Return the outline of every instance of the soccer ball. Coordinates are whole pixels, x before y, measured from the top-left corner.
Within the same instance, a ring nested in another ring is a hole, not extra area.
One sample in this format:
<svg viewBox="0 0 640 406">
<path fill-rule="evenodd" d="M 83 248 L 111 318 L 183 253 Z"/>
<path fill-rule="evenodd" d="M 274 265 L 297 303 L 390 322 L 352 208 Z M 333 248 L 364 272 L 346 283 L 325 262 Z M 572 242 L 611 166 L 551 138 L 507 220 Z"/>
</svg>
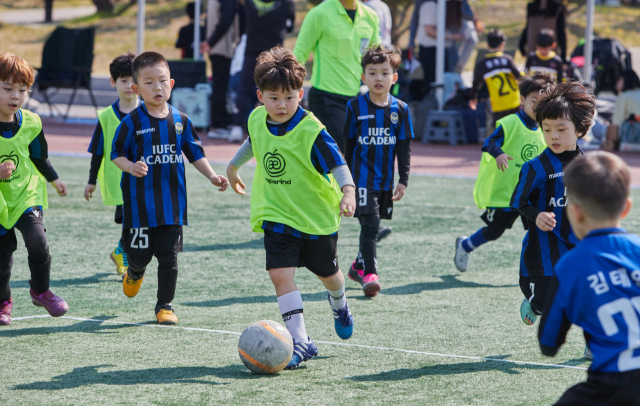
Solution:
<svg viewBox="0 0 640 406">
<path fill-rule="evenodd" d="M 291 335 L 284 326 L 277 322 L 269 320 L 261 320 L 253 323 L 244 330 L 239 339 L 238 348 L 240 358 L 245 367 L 251 371 L 258 374 L 275 374 L 282 370 L 290 362 L 293 352 L 293 341 Z"/>
</svg>

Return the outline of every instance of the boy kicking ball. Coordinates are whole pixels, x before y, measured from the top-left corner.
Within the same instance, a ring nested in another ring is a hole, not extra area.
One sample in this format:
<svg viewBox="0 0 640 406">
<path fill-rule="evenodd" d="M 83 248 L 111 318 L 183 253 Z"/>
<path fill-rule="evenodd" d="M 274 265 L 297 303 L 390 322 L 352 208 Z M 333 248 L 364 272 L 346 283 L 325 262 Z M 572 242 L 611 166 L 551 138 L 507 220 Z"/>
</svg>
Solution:
<svg viewBox="0 0 640 406">
<path fill-rule="evenodd" d="M 353 176 L 357 189 L 357 201 L 355 215 L 359 220 L 361 227 L 358 256 L 351 266 L 348 275 L 362 286 L 365 296 L 376 296 L 381 288 L 378 272 L 376 248 L 381 219 L 392 219 L 393 201 L 399 201 L 404 196 L 408 183 L 410 164 L 411 142 L 413 131 L 408 105 L 390 95 L 389 91 L 398 78 L 397 70 L 401 61 L 399 52 L 379 46 L 368 49 L 363 55 L 361 63 L 363 69 L 362 80 L 367 86 L 369 90 L 366 94 L 352 99 L 347 104 L 347 112 L 344 134 L 346 141 L 345 158 Z M 400 179 L 394 194 L 394 164 L 397 156 Z"/>
<path fill-rule="evenodd" d="M 567 197 L 564 182 L 565 167 L 583 152 L 577 146 L 577 139 L 584 136 L 590 128 L 595 111 L 595 97 L 587 92 L 582 85 L 576 82 L 566 82 L 550 88 L 542 93 L 542 98 L 535 104 L 534 113 L 537 121 L 541 127 L 548 147 L 542 154 L 524 164 L 520 173 L 519 181 L 513 193 L 510 205 L 518 210 L 528 220 L 528 230 L 523 241 L 520 264 L 520 286 L 525 298 L 521 304 L 520 313 L 524 324 L 532 325 L 543 312 L 545 300 L 549 291 L 549 286 L 554 274 L 553 267 L 560 258 L 576 245 L 577 239 L 572 229 L 566 214 Z"/>
<path fill-rule="evenodd" d="M 554 357 L 565 341 L 567 333 L 573 323 L 583 329 L 587 344 L 593 355 L 593 362 L 588 371 L 587 381 L 568 388 L 555 405 L 599 405 L 622 406 L 640 405 L 640 335 L 640 237 L 630 234 L 620 227 L 620 222 L 631 210 L 630 187 L 630 171 L 627 165 L 615 155 L 604 152 L 593 152 L 577 158 L 565 170 L 564 181 L 567 191 L 567 214 L 571 225 L 580 243 L 556 263 L 545 311 L 541 318 L 538 336 L 542 353 Z"/>
<path fill-rule="evenodd" d="M 352 216 L 355 208 L 355 193 L 352 178 L 335 142 L 315 116 L 298 106 L 304 93 L 302 88 L 306 70 L 296 59 L 292 52 L 280 47 L 276 47 L 258 56 L 254 77 L 258 88 L 257 95 L 263 105 L 252 112 L 248 122 L 249 138 L 242 145 L 228 166 L 227 173 L 231 187 L 239 194 L 245 195 L 245 186 L 236 171 L 253 157 L 258 161 L 252 188 L 250 221 L 253 232 L 264 232 L 264 243 L 266 251 L 266 267 L 275 289 L 279 306 L 284 322 L 294 341 L 294 353 L 286 369 L 293 369 L 318 354 L 317 347 L 307 334 L 303 317 L 303 305 L 301 295 L 294 281 L 296 267 L 306 267 L 318 277 L 327 290 L 336 332 L 341 339 L 349 339 L 353 332 L 353 321 L 346 298 L 344 277 L 338 265 L 337 245 L 340 216 Z"/>
<path fill-rule="evenodd" d="M 160 53 L 146 52 L 137 56 L 132 62 L 133 90 L 145 103 L 124 117 L 115 134 L 110 159 L 122 171 L 123 219 L 122 243 L 127 254 L 129 266 L 123 279 L 123 290 L 126 296 L 133 297 L 138 293 L 145 274 L 146 268 L 154 255 L 158 261 L 158 287 L 155 313 L 159 324 L 176 324 L 178 320 L 171 304 L 175 294 L 178 272 L 177 253 L 183 251 L 182 226 L 187 224 L 187 202 L 185 169 L 183 161 L 183 153 L 196 169 L 223 192 L 229 186 L 226 177 L 216 175 L 205 157 L 201 143 L 189 117 L 167 103 L 174 83 L 165 59 Z"/>
</svg>

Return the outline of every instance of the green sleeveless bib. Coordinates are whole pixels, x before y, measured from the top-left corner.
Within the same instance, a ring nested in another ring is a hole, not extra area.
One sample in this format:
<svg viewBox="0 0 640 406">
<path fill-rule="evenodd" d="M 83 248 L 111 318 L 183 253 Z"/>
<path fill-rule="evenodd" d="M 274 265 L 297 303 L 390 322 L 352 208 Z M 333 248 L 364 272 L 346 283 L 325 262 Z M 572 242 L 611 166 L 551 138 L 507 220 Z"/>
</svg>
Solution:
<svg viewBox="0 0 640 406">
<path fill-rule="evenodd" d="M 7 229 L 12 228 L 26 209 L 36 206 L 48 207 L 46 184 L 44 177 L 40 174 L 30 159 L 29 145 L 40 133 L 42 126 L 39 116 L 21 108 L 22 118 L 22 124 L 17 134 L 9 139 L 0 137 L 0 162 L 13 161 L 16 167 L 10 178 L 0 180 L 0 211 L 3 203 L 6 209 L 6 218 L 0 214 L 0 224 Z"/>
<path fill-rule="evenodd" d="M 342 194 L 333 176 L 329 174 L 328 179 L 319 174 L 312 164 L 310 158 L 313 145 L 317 136 L 324 127 L 310 112 L 295 128 L 283 136 L 275 136 L 269 132 L 266 121 L 267 117 L 266 109 L 262 106 L 257 108 L 251 113 L 248 124 L 254 156 L 257 163 L 251 194 L 251 211 L 250 222 L 254 232 L 263 232 L 262 227 L 263 220 L 285 224 L 302 232 L 315 235 L 329 235 L 338 231 L 340 223 L 339 205 Z"/>
<path fill-rule="evenodd" d="M 98 173 L 98 181 L 104 205 L 109 206 L 115 206 L 123 204 L 121 185 L 122 172 L 111 160 L 112 145 L 116 130 L 121 122 L 114 111 L 112 106 L 108 107 L 98 111 L 98 118 L 103 131 L 104 147 L 104 153 L 102 163 Z"/>
<path fill-rule="evenodd" d="M 490 207 L 495 208 L 509 207 L 511 198 L 518 181 L 521 168 L 524 163 L 539 155 L 547 146 L 544 140 L 544 136 L 540 128 L 535 131 L 528 129 L 516 113 L 497 121 L 497 126 L 502 125 L 504 132 L 504 143 L 501 148 L 508 155 L 515 159 L 508 161 L 508 169 L 504 172 L 497 168 L 496 161 L 489 153 L 482 153 L 478 176 L 473 193 L 476 205 L 482 209 Z"/>
</svg>

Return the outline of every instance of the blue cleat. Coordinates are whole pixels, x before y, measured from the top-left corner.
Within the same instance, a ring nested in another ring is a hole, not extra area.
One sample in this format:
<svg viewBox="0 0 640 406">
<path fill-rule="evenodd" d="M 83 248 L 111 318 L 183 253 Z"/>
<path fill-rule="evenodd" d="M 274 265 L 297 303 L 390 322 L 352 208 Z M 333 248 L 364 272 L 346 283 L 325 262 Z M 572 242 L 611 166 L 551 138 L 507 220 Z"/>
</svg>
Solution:
<svg viewBox="0 0 640 406">
<path fill-rule="evenodd" d="M 288 364 L 285 368 L 289 370 L 296 369 L 301 363 L 313 358 L 313 357 L 318 355 L 317 347 L 313 341 L 308 338 L 309 342 L 303 343 L 294 341 L 294 346 L 292 358 Z"/>
<path fill-rule="evenodd" d="M 344 308 L 337 310 L 333 308 L 330 304 L 334 319 L 335 330 L 337 334 L 340 338 L 345 340 L 351 338 L 353 331 L 354 322 L 347 303 Z M 330 301 L 330 296 L 328 295 L 329 303 Z"/>
<path fill-rule="evenodd" d="M 521 306 L 520 311 L 521 317 L 523 322 L 528 325 L 532 325 L 536 322 L 537 318 L 537 316 L 534 312 L 529 301 L 525 298 L 522 303 Z"/>
</svg>

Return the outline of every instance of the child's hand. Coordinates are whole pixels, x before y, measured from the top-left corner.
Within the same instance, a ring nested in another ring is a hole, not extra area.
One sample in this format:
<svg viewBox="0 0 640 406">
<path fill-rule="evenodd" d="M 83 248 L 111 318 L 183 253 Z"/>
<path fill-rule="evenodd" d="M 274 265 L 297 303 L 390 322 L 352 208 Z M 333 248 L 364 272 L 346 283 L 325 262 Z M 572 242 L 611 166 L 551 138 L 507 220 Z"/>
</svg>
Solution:
<svg viewBox="0 0 640 406">
<path fill-rule="evenodd" d="M 404 184 L 400 183 L 398 183 L 394 194 L 392 198 L 392 201 L 397 201 L 401 200 L 404 195 L 406 190 L 406 186 Z"/>
<path fill-rule="evenodd" d="M 16 168 L 14 163 L 12 161 L 8 161 L 0 165 L 0 179 L 6 179 L 10 177 L 12 173 Z"/>
<path fill-rule="evenodd" d="M 219 175 L 212 175 L 209 179 L 214 186 L 218 186 L 219 187 L 218 191 L 224 192 L 229 186 L 229 180 L 223 176 Z"/>
<path fill-rule="evenodd" d="M 536 226 L 541 230 L 546 232 L 551 231 L 555 228 L 556 225 L 555 214 L 550 212 L 541 212 L 536 219 Z"/>
<path fill-rule="evenodd" d="M 512 160 L 515 159 L 509 156 L 505 153 L 503 153 L 496 158 L 497 167 L 504 172 L 508 167 L 508 160 Z"/>
<path fill-rule="evenodd" d="M 472 99 L 470 100 L 469 101 L 469 105 L 470 109 L 474 110 L 475 111 L 477 109 L 478 101 L 477 99 Z"/>
<path fill-rule="evenodd" d="M 87 201 L 91 201 L 89 200 L 92 198 L 92 194 L 96 189 L 96 185 L 88 184 L 86 185 L 84 192 L 84 196 Z"/>
<path fill-rule="evenodd" d="M 146 175 L 148 171 L 148 166 L 142 161 L 138 161 L 134 163 L 131 163 L 131 165 L 128 172 L 135 177 L 142 177 Z"/>
<path fill-rule="evenodd" d="M 53 186 L 56 190 L 60 196 L 66 196 L 67 194 L 68 189 L 66 184 L 59 179 L 57 179 L 52 182 L 51 182 Z"/>
<path fill-rule="evenodd" d="M 245 191 L 246 187 L 237 172 L 237 168 L 233 165 L 229 164 L 227 168 L 227 173 L 228 181 L 233 190 L 238 194 L 245 195 L 246 193 Z"/>
<path fill-rule="evenodd" d="M 342 189 L 343 193 L 343 197 L 340 202 L 339 209 L 340 207 L 340 216 L 351 217 L 354 215 L 355 209 L 355 187 L 350 185 L 345 185 Z"/>
</svg>

